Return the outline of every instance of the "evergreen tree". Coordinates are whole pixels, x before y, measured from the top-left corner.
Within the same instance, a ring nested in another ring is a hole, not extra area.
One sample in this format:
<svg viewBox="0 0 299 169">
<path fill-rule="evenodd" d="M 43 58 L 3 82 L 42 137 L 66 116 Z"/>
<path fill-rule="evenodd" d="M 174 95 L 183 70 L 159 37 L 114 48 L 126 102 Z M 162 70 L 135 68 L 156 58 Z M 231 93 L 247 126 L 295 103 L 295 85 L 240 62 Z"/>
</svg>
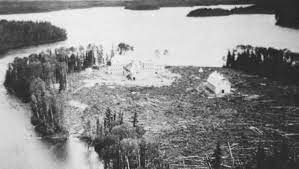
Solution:
<svg viewBox="0 0 299 169">
<path fill-rule="evenodd" d="M 111 111 L 112 110 L 108 107 L 106 110 L 104 121 L 104 125 L 105 131 L 106 131 L 110 132 L 112 128 L 113 117 Z"/>
<path fill-rule="evenodd" d="M 135 110 L 133 117 L 132 116 L 132 121 L 133 127 L 136 127 L 138 122 L 138 115 L 136 111 Z"/>
<path fill-rule="evenodd" d="M 96 137 L 98 138 L 102 137 L 102 127 L 100 123 L 98 118 L 97 117 L 96 124 Z"/>
</svg>

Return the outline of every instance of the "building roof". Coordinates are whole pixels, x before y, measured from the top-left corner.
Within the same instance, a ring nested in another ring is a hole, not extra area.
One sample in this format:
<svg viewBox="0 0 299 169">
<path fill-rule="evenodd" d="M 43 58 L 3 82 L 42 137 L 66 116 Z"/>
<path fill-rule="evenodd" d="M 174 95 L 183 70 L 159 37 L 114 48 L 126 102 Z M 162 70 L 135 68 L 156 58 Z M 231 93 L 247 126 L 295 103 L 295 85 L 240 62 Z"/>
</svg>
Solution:
<svg viewBox="0 0 299 169">
<path fill-rule="evenodd" d="M 136 61 L 131 61 L 131 62 L 123 67 L 126 71 L 131 71 L 129 72 L 135 71 L 135 72 L 140 69 L 141 65 L 140 66 L 140 62 Z"/>
<path fill-rule="evenodd" d="M 230 83 L 223 75 L 216 71 L 215 71 L 211 73 L 208 78 L 207 81 L 208 82 L 216 86 L 223 85 L 230 85 Z"/>
</svg>

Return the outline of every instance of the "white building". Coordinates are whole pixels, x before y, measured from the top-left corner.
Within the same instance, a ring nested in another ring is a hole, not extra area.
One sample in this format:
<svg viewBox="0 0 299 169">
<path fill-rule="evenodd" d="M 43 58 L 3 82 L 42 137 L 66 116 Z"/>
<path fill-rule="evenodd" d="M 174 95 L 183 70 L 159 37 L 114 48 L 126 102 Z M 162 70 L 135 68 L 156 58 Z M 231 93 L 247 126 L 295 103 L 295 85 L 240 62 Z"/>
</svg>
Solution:
<svg viewBox="0 0 299 169">
<path fill-rule="evenodd" d="M 124 75 L 131 80 L 134 80 L 138 77 L 136 77 L 139 72 L 140 72 L 142 67 L 141 62 L 135 61 L 133 61 L 123 67 L 124 71 Z"/>
<path fill-rule="evenodd" d="M 221 74 L 216 71 L 215 71 L 211 73 L 208 78 L 207 81 L 206 87 L 217 95 L 222 95 L 229 94 L 231 91 L 231 83 Z"/>
<path fill-rule="evenodd" d="M 122 64 L 112 64 L 111 66 L 107 66 L 106 68 L 106 72 L 109 74 L 119 74 L 123 75 L 124 73 L 124 67 L 123 69 L 124 65 Z"/>
<path fill-rule="evenodd" d="M 144 62 L 146 63 L 141 63 L 141 67 L 143 71 L 147 72 L 151 72 L 156 73 L 163 72 L 164 70 L 164 65 L 152 63 L 150 62 Z"/>
</svg>

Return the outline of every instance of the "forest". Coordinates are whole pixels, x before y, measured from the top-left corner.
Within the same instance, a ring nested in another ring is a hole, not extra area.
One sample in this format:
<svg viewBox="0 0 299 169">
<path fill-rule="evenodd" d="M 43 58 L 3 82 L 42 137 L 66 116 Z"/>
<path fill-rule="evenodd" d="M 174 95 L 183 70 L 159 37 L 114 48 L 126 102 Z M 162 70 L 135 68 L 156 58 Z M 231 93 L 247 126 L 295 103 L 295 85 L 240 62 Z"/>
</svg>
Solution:
<svg viewBox="0 0 299 169">
<path fill-rule="evenodd" d="M 167 155 L 162 152 L 158 142 L 151 142 L 145 139 L 144 136 L 146 132 L 144 128 L 139 124 L 138 115 L 136 111 L 130 119 L 132 121 L 124 121 L 124 113 L 113 111 L 108 107 L 105 112 L 104 121 L 102 125 L 97 118 L 96 125 L 96 130 L 93 131 L 89 120 L 85 127 L 87 135 L 81 139 L 84 140 L 90 145 L 94 146 L 95 150 L 104 162 L 104 169 L 167 169 L 172 168 L 167 160 Z M 250 156 L 245 163 L 236 163 L 232 166 L 226 166 L 224 163 L 227 157 L 225 157 L 223 148 L 226 143 L 218 140 L 213 153 L 208 155 L 204 160 L 205 164 L 208 169 L 226 169 L 230 168 L 235 169 L 295 169 L 299 167 L 299 163 L 296 160 L 296 155 L 290 147 L 290 143 L 285 139 L 284 139 L 270 149 L 266 148 L 261 142 L 255 149 L 255 153 L 250 155 Z M 92 111 L 97 111 L 95 106 Z"/>
<path fill-rule="evenodd" d="M 201 8 L 190 11 L 187 15 L 187 16 L 192 17 L 196 17 L 217 16 L 224 16 L 236 14 L 275 14 L 276 24 L 276 25 L 293 28 L 299 28 L 299 1 L 295 0 L 254 0 L 256 1 L 250 2 L 254 3 L 254 5 L 247 7 L 238 7 L 230 10 L 226 9 L 214 8 L 215 9 L 207 8 Z"/>
<path fill-rule="evenodd" d="M 67 48 L 63 47 L 55 49 L 54 51 L 49 49 L 38 54 L 32 54 L 27 57 L 22 58 L 16 57 L 13 62 L 8 65 L 8 69 L 6 73 L 4 84 L 9 93 L 13 94 L 25 102 L 30 102 L 32 111 L 33 113 L 31 119 L 32 124 L 35 125 L 37 130 L 42 134 L 46 136 L 58 133 L 66 133 L 66 132 L 61 121 L 63 112 L 63 107 L 64 101 L 61 95 L 67 88 L 67 73 L 79 72 L 94 66 L 96 61 L 102 63 L 103 59 L 107 60 L 106 64 L 109 64 L 109 58 L 114 57 L 114 52 L 112 49 L 109 54 L 106 54 L 106 58 L 104 58 L 104 54 L 102 46 L 98 46 L 90 44 L 85 48 L 81 46 L 77 48 L 73 47 Z M 124 43 L 119 43 L 116 51 L 122 54 L 129 50 L 133 50 L 133 47 Z"/>
<path fill-rule="evenodd" d="M 287 0 L 277 6 L 275 15 L 276 19 L 276 24 L 282 26 L 294 28 L 299 28 L 299 1 L 295 0 Z"/>
<path fill-rule="evenodd" d="M 63 124 L 63 105 L 64 107 L 63 93 L 67 92 L 67 79 L 68 73 L 79 72 L 88 68 L 94 67 L 96 60 L 101 64 L 104 54 L 103 47 L 89 44 L 85 49 L 83 46 L 76 48 L 72 47 L 68 48 L 61 47 L 53 51 L 49 50 L 22 58 L 15 58 L 13 62 L 8 65 L 4 84 L 8 91 L 24 101 L 25 102 L 30 102 L 32 113 L 31 122 L 42 136 L 48 138 L 54 136 L 58 133 L 63 134 L 65 138 L 68 133 Z M 168 165 L 163 162 L 159 151 L 158 144 L 147 142 L 142 138 L 146 131 L 138 123 L 138 116 L 136 112 L 130 122 L 125 122 L 122 113 L 115 113 L 109 107 L 105 113 L 104 123 L 102 125 L 97 119 L 96 137 L 93 137 L 90 129 L 90 122 L 86 124 L 85 130 L 90 134 L 80 139 L 92 141 L 90 145 L 94 146 L 95 150 L 104 161 L 105 168 L 164 168 Z M 121 55 L 130 50 L 134 50 L 133 47 L 125 43 L 118 43 L 116 51 Z M 108 55 L 113 58 L 114 52 L 111 51 Z"/>
<path fill-rule="evenodd" d="M 299 28 L 299 1 L 295 0 L 255 0 L 257 5 L 265 8 L 274 10 L 275 12 L 276 24 L 282 26 L 294 28 Z"/>
<path fill-rule="evenodd" d="M 290 51 L 285 49 L 284 50 L 280 50 L 272 48 L 254 47 L 249 45 L 245 46 L 244 45 L 240 45 L 231 51 L 228 51 L 226 58 L 226 67 L 230 68 L 244 71 L 247 73 L 260 75 L 271 79 L 293 84 L 299 84 L 298 74 L 299 72 L 299 54 Z"/>
<path fill-rule="evenodd" d="M 189 17 L 198 17 L 217 16 L 225 16 L 237 14 L 274 14 L 274 10 L 266 8 L 262 6 L 256 5 L 252 5 L 254 6 L 244 7 L 237 7 L 230 10 L 229 9 L 215 8 L 201 8 L 190 11 L 187 15 Z"/>
<path fill-rule="evenodd" d="M 167 160 L 167 155 L 162 152 L 158 142 L 151 142 L 145 139 L 144 136 L 146 132 L 143 127 L 139 124 L 137 111 L 127 122 L 124 121 L 124 113 L 113 111 L 108 107 L 105 112 L 104 122 L 102 125 L 97 118 L 96 125 L 96 130 L 93 131 L 89 121 L 86 125 L 85 128 L 88 134 L 81 139 L 84 140 L 90 145 L 94 146 L 95 150 L 104 162 L 104 169 L 153 169 L 151 168 L 160 169 L 167 169 L 172 168 Z M 247 159 L 245 163 L 236 163 L 232 166 L 226 166 L 224 162 L 227 158 L 223 149 L 226 145 L 226 143 L 218 140 L 213 153 L 208 155 L 204 160 L 205 164 L 208 169 L 226 169 L 230 168 L 235 169 L 295 169 L 299 167 L 299 163 L 296 160 L 296 155 L 290 147 L 290 143 L 286 139 L 282 139 L 278 144 L 269 149 L 265 147 L 262 142 L 255 149 L 255 154 L 250 154 L 250 158 Z"/>
<path fill-rule="evenodd" d="M 103 125 L 97 118 L 96 125 L 96 130 L 94 134 L 90 124 L 90 121 L 88 121 L 85 127 L 85 131 L 89 134 L 80 139 L 87 141 L 88 144 L 94 146 L 95 151 L 96 151 L 101 159 L 103 159 L 104 165 L 104 169 L 123 169 L 127 168 L 134 169 L 153 169 L 151 168 L 164 169 L 169 168 L 169 166 L 163 159 L 158 143 L 154 142 L 149 142 L 144 138 L 145 130 L 139 123 L 138 118 L 138 114 L 136 111 L 133 116 L 127 121 L 124 120 L 124 113 L 114 111 L 108 107 L 105 112 Z M 94 106 L 93 111 L 98 111 Z"/>
<path fill-rule="evenodd" d="M 33 45 L 37 45 L 41 44 L 54 42 L 61 41 L 65 40 L 67 38 L 67 34 L 65 30 L 61 28 L 55 26 L 48 22 L 43 22 L 21 21 L 14 21 L 0 20 L 0 53 L 4 53 L 11 49 L 27 46 Z"/>
<path fill-rule="evenodd" d="M 67 66 L 65 62 L 60 62 L 46 54 L 33 54 L 28 57 L 20 58 L 15 58 L 13 62 L 9 64 L 8 69 L 6 73 L 4 85 L 10 93 L 14 94 L 25 102 L 30 102 L 32 113 L 31 120 L 32 124 L 36 126 L 37 131 L 44 136 L 46 136 L 58 133 L 66 133 L 66 131 L 64 130 L 60 121 L 63 110 L 63 103 L 58 100 L 57 94 L 55 91 L 54 85 L 57 81 L 60 85 L 60 90 L 65 89 L 66 85 L 66 80 Z"/>
</svg>

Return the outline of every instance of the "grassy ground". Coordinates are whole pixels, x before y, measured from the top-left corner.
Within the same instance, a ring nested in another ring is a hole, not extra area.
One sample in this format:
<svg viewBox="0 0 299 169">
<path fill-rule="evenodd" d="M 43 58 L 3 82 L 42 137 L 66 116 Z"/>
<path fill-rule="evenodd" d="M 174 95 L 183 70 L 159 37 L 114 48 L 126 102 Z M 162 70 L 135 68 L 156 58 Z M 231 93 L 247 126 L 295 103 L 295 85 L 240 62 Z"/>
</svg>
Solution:
<svg viewBox="0 0 299 169">
<path fill-rule="evenodd" d="M 134 112 L 138 112 L 139 125 L 143 125 L 146 130 L 145 138 L 149 141 L 159 141 L 161 152 L 165 154 L 165 160 L 169 161 L 173 166 L 179 167 L 183 165 L 198 166 L 205 166 L 202 159 L 212 153 L 216 145 L 216 141 L 220 141 L 224 154 L 225 164 L 232 165 L 232 160 L 236 163 L 248 160 L 249 156 L 253 155 L 259 142 L 263 143 L 269 149 L 274 145 L 279 143 L 282 138 L 288 138 L 293 147 L 298 147 L 299 121 L 299 109 L 296 105 L 292 96 L 295 86 L 288 86 L 262 78 L 223 68 L 203 68 L 204 71 L 200 73 L 198 67 L 168 67 L 171 71 L 182 76 L 176 79 L 170 86 L 158 87 L 126 87 L 118 85 L 106 86 L 102 85 L 98 85 L 88 88 L 83 88 L 75 93 L 69 92 L 66 96 L 68 100 L 75 100 L 89 106 L 84 110 L 68 105 L 66 106 L 65 123 L 70 130 L 71 134 L 77 135 L 84 134 L 84 126 L 87 121 L 91 121 L 92 128 L 95 129 L 95 123 L 97 118 L 102 118 L 108 106 L 114 112 L 123 112 L 125 117 L 125 121 L 131 121 Z M 233 94 L 220 98 L 211 97 L 206 91 L 203 85 L 210 73 L 215 70 L 222 72 L 231 82 L 234 89 Z M 84 76 L 81 74 L 74 74 L 69 77 L 70 86 L 69 90 L 74 90 L 83 85 Z M 232 157 L 229 152 L 229 147 L 231 148 Z"/>
</svg>

